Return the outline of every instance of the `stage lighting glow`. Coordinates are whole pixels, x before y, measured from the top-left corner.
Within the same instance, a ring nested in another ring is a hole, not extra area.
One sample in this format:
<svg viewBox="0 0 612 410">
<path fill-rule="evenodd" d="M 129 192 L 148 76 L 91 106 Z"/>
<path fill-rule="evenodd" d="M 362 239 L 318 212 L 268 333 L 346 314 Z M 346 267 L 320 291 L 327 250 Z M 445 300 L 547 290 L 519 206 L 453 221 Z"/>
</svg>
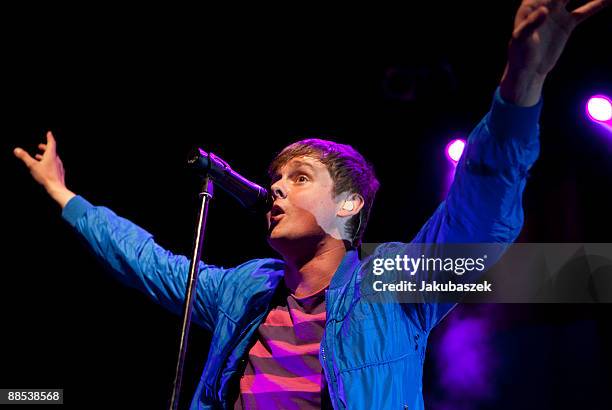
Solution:
<svg viewBox="0 0 612 410">
<path fill-rule="evenodd" d="M 445 152 L 448 159 L 455 164 L 459 161 L 466 145 L 466 141 L 462 139 L 453 139 L 446 147 Z"/>
<path fill-rule="evenodd" d="M 602 122 L 610 121 L 612 118 L 612 101 L 607 97 L 603 95 L 598 95 L 591 97 L 587 103 L 587 113 L 590 118 L 595 121 Z"/>
</svg>

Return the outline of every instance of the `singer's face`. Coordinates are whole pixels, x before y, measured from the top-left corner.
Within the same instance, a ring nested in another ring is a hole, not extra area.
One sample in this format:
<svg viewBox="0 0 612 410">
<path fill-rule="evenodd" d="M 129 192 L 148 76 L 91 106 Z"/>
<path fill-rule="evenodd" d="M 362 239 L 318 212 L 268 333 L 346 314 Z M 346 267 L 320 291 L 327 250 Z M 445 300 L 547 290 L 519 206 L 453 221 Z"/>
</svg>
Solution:
<svg viewBox="0 0 612 410">
<path fill-rule="evenodd" d="M 317 159 L 306 156 L 300 156 L 292 159 L 278 170 L 272 181 L 271 189 L 275 197 L 274 206 L 267 215 L 268 225 L 268 241 L 273 248 L 282 253 L 298 243 L 302 245 L 315 244 L 329 234 L 333 235 L 337 229 L 337 214 L 339 207 L 339 202 L 334 199 L 334 183 L 326 166 Z"/>
</svg>

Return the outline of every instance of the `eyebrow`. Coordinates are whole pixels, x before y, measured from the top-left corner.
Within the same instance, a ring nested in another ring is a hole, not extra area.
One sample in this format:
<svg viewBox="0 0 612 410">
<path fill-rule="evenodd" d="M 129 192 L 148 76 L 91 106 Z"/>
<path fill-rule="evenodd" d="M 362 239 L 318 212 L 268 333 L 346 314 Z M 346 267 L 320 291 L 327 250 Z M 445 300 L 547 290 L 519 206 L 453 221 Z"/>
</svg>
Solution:
<svg viewBox="0 0 612 410">
<path fill-rule="evenodd" d="M 305 166 L 311 168 L 314 172 L 315 170 L 315 169 L 313 165 L 307 162 L 296 160 L 297 161 L 293 161 L 293 163 L 292 167 L 295 168 L 302 166 Z"/>
<path fill-rule="evenodd" d="M 290 163 L 290 167 L 293 169 L 303 166 L 310 168 L 313 173 L 315 173 L 316 169 L 313 165 L 307 162 L 298 160 L 295 160 Z M 272 177 L 272 181 L 275 181 L 281 178 L 280 174 L 277 170 Z"/>
</svg>

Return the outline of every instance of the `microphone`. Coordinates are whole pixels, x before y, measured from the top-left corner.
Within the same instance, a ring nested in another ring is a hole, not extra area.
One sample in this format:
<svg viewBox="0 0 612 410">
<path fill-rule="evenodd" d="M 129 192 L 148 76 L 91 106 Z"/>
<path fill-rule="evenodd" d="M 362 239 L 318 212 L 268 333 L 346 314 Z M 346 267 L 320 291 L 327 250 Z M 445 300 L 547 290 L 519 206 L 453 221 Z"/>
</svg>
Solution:
<svg viewBox="0 0 612 410">
<path fill-rule="evenodd" d="M 196 146 L 189 154 L 187 167 L 201 176 L 210 176 L 215 183 L 222 189 L 233 197 L 244 207 L 251 211 L 264 213 L 269 211 L 272 206 L 272 200 L 270 191 L 248 180 L 233 170 L 224 160 L 212 153 L 208 153 Z"/>
</svg>

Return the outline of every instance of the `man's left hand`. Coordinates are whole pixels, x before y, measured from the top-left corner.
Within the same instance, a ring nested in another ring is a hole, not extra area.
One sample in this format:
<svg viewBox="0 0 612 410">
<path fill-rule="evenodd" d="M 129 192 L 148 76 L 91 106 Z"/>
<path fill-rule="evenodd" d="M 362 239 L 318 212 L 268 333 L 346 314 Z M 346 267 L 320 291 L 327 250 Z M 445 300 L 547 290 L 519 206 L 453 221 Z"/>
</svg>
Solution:
<svg viewBox="0 0 612 410">
<path fill-rule="evenodd" d="M 611 0 L 592 0 L 571 12 L 566 9 L 569 0 L 524 0 L 519 8 L 515 18 L 514 29 L 509 46 L 509 61 L 510 69 L 518 69 L 530 71 L 540 75 L 547 75 L 556 64 L 572 32 L 577 25 L 611 4 Z"/>
<path fill-rule="evenodd" d="M 541 90 L 545 77 L 553 68 L 557 62 L 572 32 L 577 25 L 606 7 L 612 4 L 612 0 L 591 0 L 572 11 L 567 10 L 568 0 L 523 0 L 515 17 L 514 28 L 509 45 L 508 56 L 508 62 L 501 85 L 502 97 L 520 105 L 531 105 L 536 103 L 540 96 Z"/>
</svg>

